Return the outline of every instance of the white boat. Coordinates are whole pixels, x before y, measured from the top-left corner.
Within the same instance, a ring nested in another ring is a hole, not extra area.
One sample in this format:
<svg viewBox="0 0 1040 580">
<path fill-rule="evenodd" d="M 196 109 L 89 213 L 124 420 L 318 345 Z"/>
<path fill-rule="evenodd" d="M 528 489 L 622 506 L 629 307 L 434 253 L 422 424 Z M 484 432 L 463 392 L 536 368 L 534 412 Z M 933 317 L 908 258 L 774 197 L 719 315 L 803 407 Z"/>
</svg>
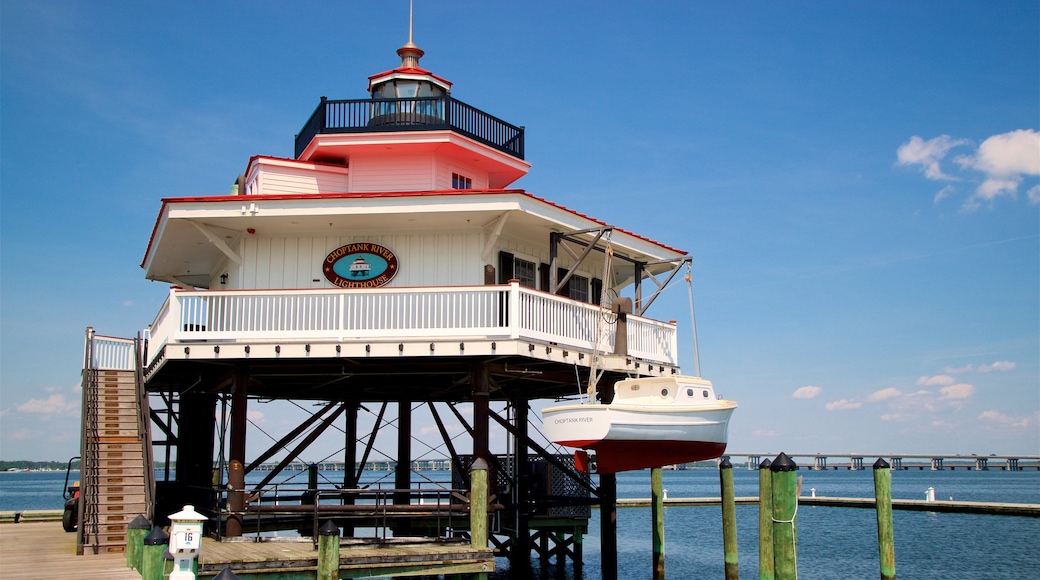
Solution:
<svg viewBox="0 0 1040 580">
<path fill-rule="evenodd" d="M 729 418 L 738 405 L 732 401 L 718 399 L 710 381 L 698 377 L 671 376 L 625 379 L 615 384 L 615 396 L 610 404 L 584 403 L 551 407 L 542 411 L 545 434 L 551 441 L 564 446 L 585 449 L 595 453 L 595 473 L 604 474 L 704 460 L 720 457 L 726 449 Z"/>
</svg>

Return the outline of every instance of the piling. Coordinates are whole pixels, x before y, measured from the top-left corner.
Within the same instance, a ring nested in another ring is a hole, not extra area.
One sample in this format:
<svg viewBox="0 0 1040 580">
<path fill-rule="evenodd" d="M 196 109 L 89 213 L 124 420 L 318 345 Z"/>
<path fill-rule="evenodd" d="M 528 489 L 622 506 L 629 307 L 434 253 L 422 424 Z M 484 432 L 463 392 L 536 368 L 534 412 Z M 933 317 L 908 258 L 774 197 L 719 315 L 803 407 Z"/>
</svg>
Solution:
<svg viewBox="0 0 1040 580">
<path fill-rule="evenodd" d="M 331 521 L 327 521 L 319 530 L 317 571 L 316 580 L 338 580 L 340 563 L 340 529 Z"/>
<path fill-rule="evenodd" d="M 471 485 L 470 504 L 470 527 L 471 547 L 478 549 L 486 549 L 488 545 L 488 522 L 487 517 L 488 495 L 488 464 L 483 458 L 479 457 L 472 464 L 470 476 Z M 487 580 L 487 573 L 479 573 L 474 575 L 474 579 Z"/>
<path fill-rule="evenodd" d="M 776 580 L 797 580 L 796 522 L 797 506 L 797 465 L 785 453 L 780 453 L 772 462 L 770 467 L 772 494 L 772 511 L 774 572 Z"/>
<path fill-rule="evenodd" d="M 653 536 L 653 580 L 663 580 L 665 576 L 665 568 L 664 561 L 665 553 L 664 528 L 663 474 L 661 467 L 653 467 L 651 471 L 652 518 Z"/>
<path fill-rule="evenodd" d="M 724 547 L 725 576 L 726 580 L 735 580 L 739 579 L 738 568 L 738 556 L 734 488 L 732 465 L 728 457 L 724 457 L 719 466 Z"/>
<path fill-rule="evenodd" d="M 763 459 L 759 466 L 759 580 L 775 580 L 774 569 L 772 506 L 772 491 L 770 466 L 772 462 L 768 459 Z"/>
<path fill-rule="evenodd" d="M 141 564 L 141 556 L 143 548 L 143 541 L 148 532 L 152 528 L 151 524 L 143 515 L 139 514 L 127 525 L 126 540 L 126 564 L 128 568 L 140 570 Z"/>
<path fill-rule="evenodd" d="M 876 513 L 877 517 L 880 576 L 881 580 L 892 580 L 896 579 L 895 565 L 891 489 L 891 474 L 890 465 L 880 457 L 873 465 Z"/>
<path fill-rule="evenodd" d="M 243 518 L 245 506 L 245 470 L 242 461 L 232 459 L 228 465 L 228 492 L 227 497 L 229 513 L 225 524 L 225 535 L 229 537 L 241 537 L 243 528 Z"/>
<path fill-rule="evenodd" d="M 141 560 L 141 566 L 139 570 L 141 574 L 142 580 L 163 580 L 164 576 L 165 561 L 164 555 L 167 550 L 169 540 L 169 536 L 160 528 L 156 526 L 151 531 L 144 539 Z"/>
</svg>

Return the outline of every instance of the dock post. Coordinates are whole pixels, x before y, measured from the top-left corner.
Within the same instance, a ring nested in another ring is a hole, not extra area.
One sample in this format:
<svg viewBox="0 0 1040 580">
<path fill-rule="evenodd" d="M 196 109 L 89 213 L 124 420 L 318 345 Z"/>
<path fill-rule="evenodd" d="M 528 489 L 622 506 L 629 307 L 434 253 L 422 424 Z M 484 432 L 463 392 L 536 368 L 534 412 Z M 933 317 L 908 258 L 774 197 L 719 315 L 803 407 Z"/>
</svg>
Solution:
<svg viewBox="0 0 1040 580">
<path fill-rule="evenodd" d="M 663 580 L 665 576 L 664 508 L 663 493 L 663 476 L 661 467 L 652 467 L 651 473 L 652 516 L 653 568 L 652 577 L 656 580 Z"/>
<path fill-rule="evenodd" d="M 340 564 L 340 530 L 330 519 L 319 530 L 317 573 L 316 580 L 338 580 Z"/>
<path fill-rule="evenodd" d="M 488 521 L 487 517 L 488 497 L 488 462 L 482 457 L 477 457 L 472 464 L 470 476 L 471 487 L 470 498 L 470 529 L 471 547 L 475 549 L 486 549 L 488 545 Z M 487 580 L 487 573 L 479 573 L 474 575 L 477 580 Z"/>
<path fill-rule="evenodd" d="M 759 580 L 774 580 L 773 526 L 772 519 L 772 491 L 770 466 L 771 462 L 768 458 L 761 461 L 759 465 Z"/>
<path fill-rule="evenodd" d="M 164 557 L 169 541 L 169 537 L 160 527 L 156 526 L 151 531 L 143 540 L 143 545 L 140 571 L 142 580 L 163 580 L 164 576 L 165 561 Z"/>
<path fill-rule="evenodd" d="M 798 504 L 797 489 L 796 463 L 784 453 L 780 453 L 770 464 L 772 495 L 772 511 L 774 570 L 776 580 L 797 580 L 796 535 L 796 517 Z"/>
<path fill-rule="evenodd" d="M 227 496 L 228 514 L 225 524 L 225 536 L 230 537 L 241 537 L 243 529 L 243 521 L 245 506 L 245 469 L 243 463 L 235 458 L 228 463 L 228 492 Z"/>
<path fill-rule="evenodd" d="M 721 501 L 724 548 L 725 576 L 726 580 L 735 580 L 739 579 L 738 568 L 738 555 L 734 488 L 732 463 L 726 456 L 719 465 L 719 472 L 721 491 Z"/>
<path fill-rule="evenodd" d="M 892 580 L 896 579 L 895 566 L 891 489 L 891 472 L 889 464 L 880 457 L 873 465 L 873 472 L 878 532 L 880 571 L 880 580 Z"/>
<path fill-rule="evenodd" d="M 144 515 L 138 514 L 127 526 L 126 540 L 127 544 L 126 549 L 126 563 L 128 568 L 140 570 L 141 564 L 141 556 L 143 548 L 143 541 L 148 532 L 152 528 L 150 522 L 146 519 Z"/>
<path fill-rule="evenodd" d="M 601 565 L 601 580 L 617 580 L 618 575 L 617 534 L 617 498 L 616 475 L 612 474 L 600 474 L 599 478 L 600 506 Z"/>
</svg>

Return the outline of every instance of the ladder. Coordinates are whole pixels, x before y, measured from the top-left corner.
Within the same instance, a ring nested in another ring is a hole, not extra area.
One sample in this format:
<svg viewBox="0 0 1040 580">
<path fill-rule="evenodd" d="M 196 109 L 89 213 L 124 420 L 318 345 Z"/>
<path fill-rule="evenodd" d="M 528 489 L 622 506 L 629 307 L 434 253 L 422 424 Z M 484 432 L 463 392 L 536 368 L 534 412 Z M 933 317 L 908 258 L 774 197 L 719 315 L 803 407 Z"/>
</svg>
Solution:
<svg viewBox="0 0 1040 580">
<path fill-rule="evenodd" d="M 82 378 L 82 411 L 80 480 L 80 500 L 78 509 L 77 554 L 125 552 L 127 525 L 138 515 L 143 515 L 151 522 L 155 483 L 150 441 L 148 399 L 144 389 L 141 359 L 141 340 L 97 336 L 89 326 L 86 331 L 84 363 Z"/>
</svg>

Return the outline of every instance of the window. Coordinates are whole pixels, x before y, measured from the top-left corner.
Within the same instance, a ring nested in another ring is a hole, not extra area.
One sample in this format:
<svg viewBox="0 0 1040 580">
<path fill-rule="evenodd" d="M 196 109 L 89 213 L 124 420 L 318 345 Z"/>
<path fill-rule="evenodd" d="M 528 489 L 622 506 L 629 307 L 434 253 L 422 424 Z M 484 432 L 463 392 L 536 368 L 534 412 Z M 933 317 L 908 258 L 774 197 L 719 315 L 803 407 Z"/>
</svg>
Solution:
<svg viewBox="0 0 1040 580">
<path fill-rule="evenodd" d="M 518 279 L 523 287 L 537 288 L 537 268 L 534 262 L 517 257 L 510 253 L 504 251 L 499 253 L 499 284 L 506 284 L 510 279 Z"/>
<path fill-rule="evenodd" d="M 588 278 L 577 275 L 572 275 L 566 287 L 567 297 L 584 302 L 589 302 L 589 289 Z"/>
<path fill-rule="evenodd" d="M 456 173 L 452 173 L 452 189 L 472 189 L 472 179 L 461 175 Z"/>
</svg>

